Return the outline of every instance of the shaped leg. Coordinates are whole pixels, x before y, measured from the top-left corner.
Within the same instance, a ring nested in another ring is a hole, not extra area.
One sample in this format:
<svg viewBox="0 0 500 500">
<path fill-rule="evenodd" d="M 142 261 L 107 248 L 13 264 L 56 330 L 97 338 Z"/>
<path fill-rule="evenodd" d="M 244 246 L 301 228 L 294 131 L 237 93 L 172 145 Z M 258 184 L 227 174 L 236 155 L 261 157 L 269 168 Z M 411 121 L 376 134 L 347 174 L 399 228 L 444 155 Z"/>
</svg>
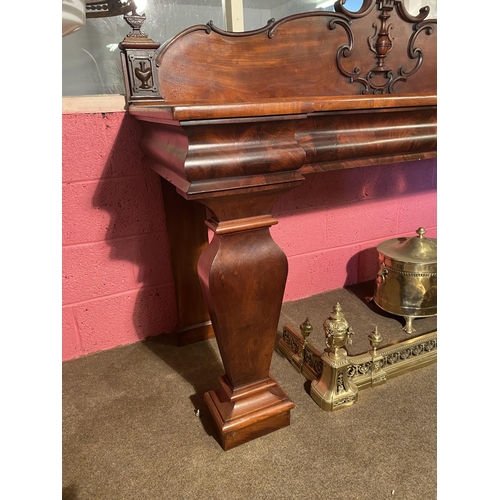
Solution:
<svg viewBox="0 0 500 500">
<path fill-rule="evenodd" d="M 258 203 L 252 203 L 250 208 L 255 207 L 254 215 L 247 217 L 239 217 L 247 205 L 248 197 L 211 200 L 209 207 L 217 215 L 206 223 L 214 232 L 214 237 L 199 259 L 198 272 L 226 373 L 220 380 L 222 388 L 205 394 L 205 400 L 215 422 L 222 447 L 226 450 L 290 424 L 290 410 L 295 406 L 269 373 L 288 269 L 286 256 L 270 237 L 269 226 L 278 222 L 268 214 L 258 212 L 269 210 L 276 196 L 259 195 Z"/>
</svg>

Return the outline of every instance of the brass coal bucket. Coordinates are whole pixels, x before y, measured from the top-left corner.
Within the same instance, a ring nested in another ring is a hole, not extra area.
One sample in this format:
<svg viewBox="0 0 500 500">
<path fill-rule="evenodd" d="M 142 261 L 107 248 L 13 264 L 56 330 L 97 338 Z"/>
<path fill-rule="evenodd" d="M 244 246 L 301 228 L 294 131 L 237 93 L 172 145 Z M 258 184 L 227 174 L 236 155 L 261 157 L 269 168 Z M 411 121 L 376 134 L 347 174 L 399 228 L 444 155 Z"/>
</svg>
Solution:
<svg viewBox="0 0 500 500">
<path fill-rule="evenodd" d="M 421 227 L 416 231 L 418 236 L 410 238 L 398 238 L 385 241 L 377 245 L 379 270 L 376 278 L 375 293 L 373 299 L 378 306 L 385 311 L 405 318 L 406 323 L 403 329 L 408 333 L 414 333 L 413 318 L 433 316 L 437 314 L 437 240 L 432 238 L 424 238 L 425 229 Z"/>
</svg>

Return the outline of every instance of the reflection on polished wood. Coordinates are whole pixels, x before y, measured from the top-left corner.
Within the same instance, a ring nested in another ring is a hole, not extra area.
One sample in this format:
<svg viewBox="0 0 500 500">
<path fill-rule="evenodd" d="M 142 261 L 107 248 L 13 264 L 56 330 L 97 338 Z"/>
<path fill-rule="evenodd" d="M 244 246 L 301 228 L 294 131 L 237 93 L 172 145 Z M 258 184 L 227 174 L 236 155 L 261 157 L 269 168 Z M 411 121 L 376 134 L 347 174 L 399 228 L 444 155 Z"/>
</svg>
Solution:
<svg viewBox="0 0 500 500">
<path fill-rule="evenodd" d="M 194 260 L 200 251 L 197 269 L 201 289 L 195 286 L 193 265 L 180 255 L 192 243 L 189 231 L 181 231 L 170 241 L 172 254 L 181 263 L 175 276 L 183 330 L 196 330 L 208 311 L 226 371 L 219 388 L 204 395 L 224 450 L 288 425 L 293 404 L 269 373 L 269 368 L 287 274 L 287 258 L 271 239 L 268 228 L 277 222 L 270 214 L 277 197 L 301 184 L 306 173 L 436 157 L 436 20 L 425 21 L 426 13 L 410 16 L 401 1 L 366 0 L 358 13 L 350 13 L 337 3 L 338 13 L 318 11 L 290 16 L 252 32 L 234 33 L 224 32 L 211 23 L 189 27 L 160 48 L 145 35 L 129 34 L 121 44 L 129 113 L 144 124 L 141 146 L 146 164 L 168 182 L 187 203 L 197 202 L 208 211 L 206 223 L 215 236 L 206 246 L 199 223 L 203 210 L 190 211 L 187 204 L 175 202 L 178 209 L 167 218 L 169 235 L 187 216 L 193 225 L 193 241 L 197 249 L 186 252 Z M 166 211 L 173 211 L 169 198 L 174 194 L 165 188 Z M 198 312 L 190 323 L 189 312 L 191 305 Z"/>
</svg>

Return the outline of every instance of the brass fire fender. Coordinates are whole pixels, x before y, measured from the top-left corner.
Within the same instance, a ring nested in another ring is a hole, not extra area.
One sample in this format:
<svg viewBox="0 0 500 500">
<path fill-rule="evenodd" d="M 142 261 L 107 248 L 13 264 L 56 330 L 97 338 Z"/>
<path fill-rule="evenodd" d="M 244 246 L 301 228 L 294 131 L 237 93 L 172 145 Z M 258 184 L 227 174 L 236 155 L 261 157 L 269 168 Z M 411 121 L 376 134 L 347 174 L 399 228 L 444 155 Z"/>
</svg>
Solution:
<svg viewBox="0 0 500 500">
<path fill-rule="evenodd" d="M 389 379 L 413 370 L 433 363 L 437 361 L 437 329 L 436 331 L 425 334 L 378 349 L 372 341 L 372 335 L 369 336 L 373 349 L 364 354 L 353 356 L 347 355 L 348 365 L 347 371 L 349 382 L 359 389 L 376 386 L 384 383 Z M 288 324 L 283 327 L 283 334 L 278 343 L 278 349 L 289 361 L 293 367 L 309 381 L 320 380 L 323 369 L 322 353 L 307 341 L 307 331 L 308 319 L 301 326 L 301 334 Z M 358 397 L 351 394 L 343 398 L 340 393 L 332 409 L 339 409 L 353 404 Z M 342 384 L 342 380 L 338 380 L 337 384 Z"/>
</svg>

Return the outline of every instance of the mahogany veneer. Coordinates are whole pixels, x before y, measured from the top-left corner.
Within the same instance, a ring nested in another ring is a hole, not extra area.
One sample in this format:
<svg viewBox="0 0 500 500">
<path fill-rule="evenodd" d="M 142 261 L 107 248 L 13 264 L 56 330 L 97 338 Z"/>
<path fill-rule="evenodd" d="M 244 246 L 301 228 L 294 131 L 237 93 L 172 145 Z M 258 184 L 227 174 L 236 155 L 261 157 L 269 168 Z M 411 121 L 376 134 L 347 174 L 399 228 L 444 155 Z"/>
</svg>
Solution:
<svg viewBox="0 0 500 500">
<path fill-rule="evenodd" d="M 141 144 L 146 163 L 162 177 L 169 235 L 176 282 L 181 333 L 180 344 L 209 337 L 213 326 L 226 373 L 220 380 L 221 388 L 205 393 L 205 401 L 214 420 L 222 447 L 226 450 L 289 424 L 293 404 L 269 371 L 287 274 L 287 258 L 270 236 L 269 227 L 277 222 L 270 214 L 277 197 L 301 184 L 306 173 L 436 157 L 436 20 L 425 20 L 429 9 L 422 9 L 418 17 L 409 15 L 399 0 L 365 0 L 358 13 L 350 13 L 338 1 L 335 13 L 318 11 L 290 16 L 253 32 L 227 33 L 210 24 L 189 27 L 160 48 L 136 27 L 121 43 L 129 112 L 145 124 Z M 206 217 L 205 225 L 215 234 L 209 245 L 202 221 Z"/>
</svg>

